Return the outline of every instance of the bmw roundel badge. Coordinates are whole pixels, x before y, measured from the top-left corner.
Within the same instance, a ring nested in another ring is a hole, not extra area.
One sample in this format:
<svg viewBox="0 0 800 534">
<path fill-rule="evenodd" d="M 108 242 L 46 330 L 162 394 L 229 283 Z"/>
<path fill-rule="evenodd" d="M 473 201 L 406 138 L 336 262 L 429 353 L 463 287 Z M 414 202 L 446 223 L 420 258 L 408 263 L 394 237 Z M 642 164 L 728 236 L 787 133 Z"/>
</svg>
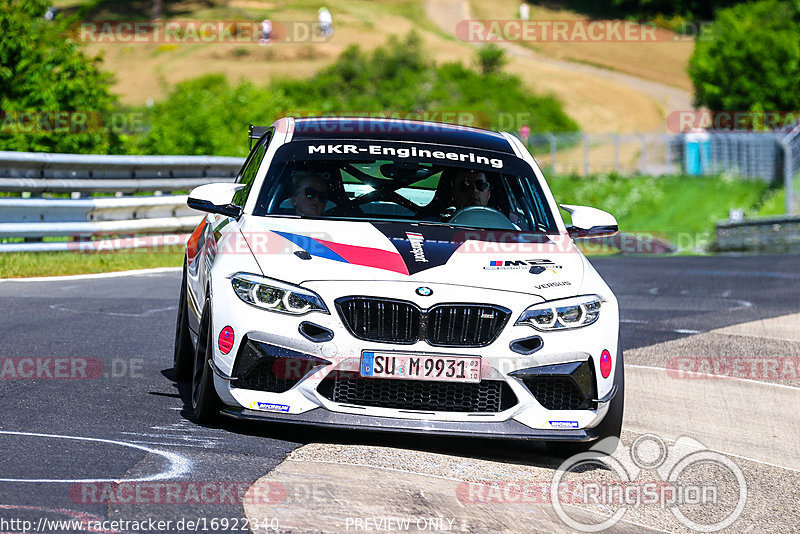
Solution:
<svg viewBox="0 0 800 534">
<path fill-rule="evenodd" d="M 416 293 L 421 296 L 428 296 L 432 295 L 433 292 L 431 288 L 422 286 L 424 287 L 419 287 L 416 289 Z"/>
</svg>

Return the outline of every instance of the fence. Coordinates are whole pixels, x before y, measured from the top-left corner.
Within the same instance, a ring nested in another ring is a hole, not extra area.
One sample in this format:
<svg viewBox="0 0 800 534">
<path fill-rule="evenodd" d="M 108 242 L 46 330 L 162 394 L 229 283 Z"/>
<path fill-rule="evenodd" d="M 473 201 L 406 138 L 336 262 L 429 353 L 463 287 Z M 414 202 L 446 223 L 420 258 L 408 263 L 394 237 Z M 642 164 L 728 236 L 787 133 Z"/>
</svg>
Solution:
<svg viewBox="0 0 800 534">
<path fill-rule="evenodd" d="M 185 191 L 200 185 L 233 179 L 244 161 L 240 158 L 193 156 L 112 156 L 0 152 L 0 191 L 36 195 L 47 193 L 69 193 L 72 198 L 44 198 L 35 196 L 26 198 L 0 198 L 0 241 L 0 252 L 85 249 L 82 243 L 88 239 L 121 234 L 170 234 L 192 230 L 202 215 L 186 206 L 186 195 L 162 195 L 163 192 Z M 147 246 L 154 240 L 121 240 L 104 240 L 108 248 Z M 116 193 L 114 197 L 81 198 L 91 193 Z M 148 191 L 151 196 L 121 196 Z M 92 245 L 103 250 L 104 239 Z M 43 238 L 54 238 L 60 240 L 43 242 Z"/>
<path fill-rule="evenodd" d="M 590 174 L 612 172 L 620 174 L 643 174 L 659 176 L 667 174 L 677 174 L 681 172 L 680 147 L 680 139 L 673 135 L 663 134 L 627 134 L 547 133 L 528 137 L 527 146 L 541 166 L 556 174 L 576 174 L 585 176 Z"/>
<path fill-rule="evenodd" d="M 584 176 L 595 173 L 615 172 L 622 175 L 637 174 L 657 176 L 671 174 L 694 174 L 703 175 L 730 174 L 747 178 L 759 179 L 772 183 L 784 178 L 784 155 L 786 150 L 782 142 L 785 135 L 769 133 L 707 132 L 704 140 L 694 141 L 683 135 L 655 133 L 643 134 L 596 134 L 578 133 L 530 135 L 527 140 L 528 147 L 541 166 L 556 174 L 576 174 Z M 792 139 L 792 167 L 789 171 L 793 177 L 800 168 L 800 136 Z M 691 142 L 699 145 L 696 151 L 698 159 L 696 167 L 691 162 Z"/>
</svg>

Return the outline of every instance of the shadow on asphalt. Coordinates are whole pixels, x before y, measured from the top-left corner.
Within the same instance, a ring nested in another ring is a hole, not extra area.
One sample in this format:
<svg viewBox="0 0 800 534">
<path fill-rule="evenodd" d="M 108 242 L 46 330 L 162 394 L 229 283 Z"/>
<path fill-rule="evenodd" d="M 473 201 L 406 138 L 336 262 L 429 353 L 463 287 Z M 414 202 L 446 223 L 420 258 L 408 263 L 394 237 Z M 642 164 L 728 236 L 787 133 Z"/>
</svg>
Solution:
<svg viewBox="0 0 800 534">
<path fill-rule="evenodd" d="M 296 443 L 302 445 L 317 443 L 348 445 L 361 445 L 402 449 L 482 460 L 555 469 L 563 462 L 564 458 L 552 455 L 543 442 L 513 440 L 498 438 L 483 438 L 396 433 L 364 430 L 341 430 L 289 423 L 253 422 L 230 420 L 222 417 L 219 423 L 214 425 L 201 425 L 211 428 L 218 428 L 236 434 Z M 191 388 L 189 383 L 176 382 L 172 368 L 162 370 L 161 374 L 172 382 L 184 404 L 180 416 L 195 423 L 191 404 Z"/>
</svg>

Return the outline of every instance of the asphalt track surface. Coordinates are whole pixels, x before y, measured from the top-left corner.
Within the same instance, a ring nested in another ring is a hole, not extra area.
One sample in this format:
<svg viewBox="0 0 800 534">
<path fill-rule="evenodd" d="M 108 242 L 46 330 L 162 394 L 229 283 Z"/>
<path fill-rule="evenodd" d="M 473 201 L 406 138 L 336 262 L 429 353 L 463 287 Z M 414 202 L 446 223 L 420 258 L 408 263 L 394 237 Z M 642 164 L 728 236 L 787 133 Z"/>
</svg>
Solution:
<svg viewBox="0 0 800 534">
<path fill-rule="evenodd" d="M 218 502 L 219 491 L 240 491 L 281 463 L 291 451 L 306 443 L 382 445 L 411 450 L 445 450 L 467 457 L 474 453 L 485 456 L 486 441 L 392 436 L 370 433 L 343 433 L 269 425 L 226 424 L 221 428 L 195 426 L 185 392 L 173 381 L 170 367 L 180 271 L 172 271 L 136 275 L 42 281 L 0 281 L 0 334 L 3 377 L 0 392 L 0 520 L 29 520 L 36 530 L 41 519 L 58 520 L 74 518 L 172 521 L 172 531 L 178 521 L 219 518 L 244 520 L 241 502 Z M 800 255 L 774 256 L 664 257 L 617 257 L 592 260 L 620 300 L 622 341 L 626 351 L 737 324 L 800 312 Z M 110 502 L 96 502 L 114 480 L 133 480 L 182 483 L 177 504 L 153 503 L 153 495 L 123 503 L 130 494 L 113 496 Z M 512 446 L 503 455 L 503 461 L 519 463 L 538 451 Z M 194 498 L 186 493 L 192 483 L 211 483 L 214 493 Z M 20 524 L 0 523 L 0 532 L 21 532 Z M 55 532 L 76 530 L 52 528 L 39 530 Z"/>
</svg>

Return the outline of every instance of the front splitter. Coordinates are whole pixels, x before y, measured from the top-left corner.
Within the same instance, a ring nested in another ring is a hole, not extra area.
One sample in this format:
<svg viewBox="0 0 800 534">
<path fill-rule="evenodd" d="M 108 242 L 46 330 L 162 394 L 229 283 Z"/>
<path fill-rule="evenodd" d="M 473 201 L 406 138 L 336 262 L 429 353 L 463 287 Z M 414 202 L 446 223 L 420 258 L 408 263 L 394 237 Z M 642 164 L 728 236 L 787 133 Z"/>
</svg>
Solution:
<svg viewBox="0 0 800 534">
<path fill-rule="evenodd" d="M 514 420 L 499 422 L 462 422 L 419 420 L 335 413 L 323 408 L 317 408 L 301 414 L 291 415 L 245 409 L 239 410 L 224 408 L 220 413 L 225 416 L 236 420 L 281 423 L 288 423 L 340 429 L 406 433 L 411 433 L 519 440 L 589 442 L 598 437 L 588 429 L 557 430 L 533 429 Z"/>
</svg>

